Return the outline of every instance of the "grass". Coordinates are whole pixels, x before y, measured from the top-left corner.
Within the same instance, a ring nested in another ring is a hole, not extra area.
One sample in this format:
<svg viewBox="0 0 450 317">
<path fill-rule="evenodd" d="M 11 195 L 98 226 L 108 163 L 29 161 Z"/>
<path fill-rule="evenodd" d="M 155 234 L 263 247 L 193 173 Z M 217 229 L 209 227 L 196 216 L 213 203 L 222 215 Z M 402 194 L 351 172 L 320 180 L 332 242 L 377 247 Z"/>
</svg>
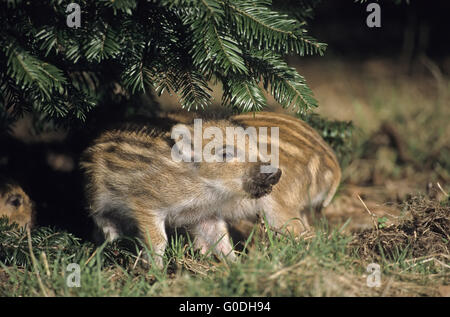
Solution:
<svg viewBox="0 0 450 317">
<path fill-rule="evenodd" d="M 381 287 L 367 287 L 367 266 L 372 260 L 362 258 L 350 244 L 354 236 L 342 233 L 342 228 L 331 229 L 324 218 L 316 227 L 316 231 L 305 239 L 297 239 L 287 236 L 279 236 L 264 227 L 255 227 L 254 233 L 247 243 L 237 262 L 233 263 L 219 261 L 212 256 L 204 256 L 195 251 L 188 237 L 184 235 L 173 235 L 165 254 L 165 266 L 163 270 L 143 264 L 142 252 L 151 258 L 152 253 L 144 249 L 140 254 L 138 245 L 131 241 L 124 240 L 96 247 L 88 242 L 82 242 L 67 233 L 53 231 L 47 228 L 35 230 L 29 238 L 25 230 L 10 227 L 2 231 L 4 242 L 12 231 L 15 235 L 15 241 L 20 241 L 15 250 L 21 252 L 24 256 L 9 257 L 4 254 L 14 249 L 3 244 L 2 264 L 0 262 L 0 296 L 289 296 L 399 296 L 439 295 L 436 287 L 449 282 L 448 269 L 437 262 L 411 258 L 405 250 L 399 249 L 397 255 L 388 259 L 382 256 L 377 262 L 381 267 Z M 71 262 L 79 265 L 80 287 L 69 287 L 67 281 L 74 281 L 72 271 L 67 269 Z M 34 244 L 32 240 L 49 240 L 48 244 Z"/>
</svg>

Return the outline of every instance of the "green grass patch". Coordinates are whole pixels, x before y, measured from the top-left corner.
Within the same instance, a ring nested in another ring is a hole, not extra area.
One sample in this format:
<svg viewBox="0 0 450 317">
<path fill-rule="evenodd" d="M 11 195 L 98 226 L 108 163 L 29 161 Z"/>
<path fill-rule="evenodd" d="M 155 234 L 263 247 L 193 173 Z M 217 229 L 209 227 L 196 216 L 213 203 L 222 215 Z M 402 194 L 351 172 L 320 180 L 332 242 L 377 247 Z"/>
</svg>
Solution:
<svg viewBox="0 0 450 317">
<path fill-rule="evenodd" d="M 68 233 L 42 228 L 32 231 L 29 241 L 26 231 L 10 225 L 2 218 L 0 222 L 0 296 L 323 296 L 434 295 L 436 290 L 435 286 L 448 282 L 447 269 L 435 261 L 423 261 L 409 257 L 407 251 L 399 249 L 397 258 L 381 258 L 378 263 L 381 268 L 381 287 L 368 287 L 367 282 L 367 266 L 370 262 L 361 258 L 350 244 L 354 236 L 341 233 L 340 229 L 331 229 L 324 220 L 317 226 L 315 233 L 304 239 L 278 235 L 266 229 L 264 234 L 257 228 L 236 263 L 220 261 L 211 255 L 201 255 L 194 249 L 190 237 L 178 234 L 171 237 L 165 254 L 163 270 L 144 264 L 145 259 L 151 259 L 153 253 L 140 247 L 139 243 L 126 239 L 96 247 L 91 243 L 82 241 Z M 79 269 L 79 286 L 75 275 L 76 271 L 69 266 L 74 262 Z"/>
</svg>

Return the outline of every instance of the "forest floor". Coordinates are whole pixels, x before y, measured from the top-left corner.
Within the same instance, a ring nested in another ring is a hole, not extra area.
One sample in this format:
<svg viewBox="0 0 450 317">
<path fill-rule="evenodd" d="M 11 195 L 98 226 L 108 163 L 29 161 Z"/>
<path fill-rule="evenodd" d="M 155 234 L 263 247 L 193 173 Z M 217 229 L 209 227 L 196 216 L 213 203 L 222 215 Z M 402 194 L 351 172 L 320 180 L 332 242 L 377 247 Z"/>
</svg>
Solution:
<svg viewBox="0 0 450 317">
<path fill-rule="evenodd" d="M 295 64 L 299 71 L 306 79 L 319 102 L 318 114 L 330 119 L 352 121 L 356 127 L 354 151 L 343 164 L 343 181 L 332 203 L 324 211 L 325 218 L 318 220 L 313 232 L 300 239 L 277 236 L 262 224 L 256 227 L 251 239 L 246 242 L 238 263 L 219 262 L 215 258 L 198 254 L 185 236 L 174 236 L 166 253 L 166 269 L 162 272 L 153 268 L 148 269 L 139 264 L 142 255 L 122 248 L 124 242 L 119 242 L 96 249 L 93 245 L 51 230 L 42 231 L 51 242 L 38 241 L 31 237 L 31 248 L 25 231 L 19 231 L 12 242 L 2 243 L 4 249 L 16 250 L 14 256 L 0 263 L 0 296 L 450 296 L 450 80 L 430 61 L 424 58 L 421 71 L 411 75 L 401 71 L 393 60 L 374 60 L 351 62 L 318 59 Z M 67 287 L 67 264 L 80 263 L 81 287 Z M 173 97 L 163 96 L 159 101 L 167 110 L 177 102 Z M 380 271 L 379 280 L 367 267 L 372 263 L 379 265 Z M 7 236 L 7 229 L 0 233 L 0 239 Z M 216 98 L 220 101 L 220 91 L 215 91 Z M 29 258 L 30 248 L 36 258 Z M 273 101 L 269 98 L 272 107 L 278 109 Z"/>
</svg>

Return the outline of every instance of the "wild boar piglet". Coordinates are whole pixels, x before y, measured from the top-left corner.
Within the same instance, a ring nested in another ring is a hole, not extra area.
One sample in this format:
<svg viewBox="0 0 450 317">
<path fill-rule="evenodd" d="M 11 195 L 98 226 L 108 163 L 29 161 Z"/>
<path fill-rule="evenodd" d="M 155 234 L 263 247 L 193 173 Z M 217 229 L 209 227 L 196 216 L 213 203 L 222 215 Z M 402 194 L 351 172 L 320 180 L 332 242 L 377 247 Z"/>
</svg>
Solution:
<svg viewBox="0 0 450 317">
<path fill-rule="evenodd" d="M 269 164 L 259 159 L 251 161 L 238 159 L 240 154 L 247 151 L 248 142 L 236 142 L 238 134 L 229 134 L 229 128 L 235 128 L 229 120 L 211 120 L 189 125 L 177 124 L 168 132 L 151 129 L 132 130 L 128 129 L 120 129 L 104 132 L 84 153 L 81 164 L 86 176 L 86 193 L 90 214 L 107 239 L 112 240 L 123 235 L 141 237 L 156 254 L 162 255 L 167 244 L 166 225 L 174 227 L 185 227 L 194 237 L 196 246 L 204 252 L 211 250 L 218 255 L 234 259 L 235 255 L 230 243 L 226 222 L 250 217 L 255 210 L 234 210 L 230 207 L 242 200 L 255 200 L 269 194 L 282 176 L 281 170 L 276 168 L 269 171 L 263 169 Z M 158 266 L 162 263 L 161 257 L 156 257 Z"/>
<path fill-rule="evenodd" d="M 23 227 L 27 226 L 31 227 L 33 224 L 34 209 L 34 205 L 32 201 L 29 196 L 25 193 L 21 186 L 11 181 L 1 181 L 0 186 L 0 216 L 6 216 L 9 218 L 10 222 L 14 222 Z"/>
</svg>

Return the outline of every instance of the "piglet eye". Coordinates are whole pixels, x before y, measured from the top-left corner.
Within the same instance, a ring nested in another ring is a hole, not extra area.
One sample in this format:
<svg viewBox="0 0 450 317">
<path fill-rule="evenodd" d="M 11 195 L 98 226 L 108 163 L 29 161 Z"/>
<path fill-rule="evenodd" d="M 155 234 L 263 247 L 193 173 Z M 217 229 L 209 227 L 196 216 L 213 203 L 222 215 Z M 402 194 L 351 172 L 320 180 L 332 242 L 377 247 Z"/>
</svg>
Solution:
<svg viewBox="0 0 450 317">
<path fill-rule="evenodd" d="M 17 208 L 22 205 L 23 201 L 23 197 L 19 195 L 14 195 L 10 197 L 9 197 L 7 201 L 7 203 Z"/>
<path fill-rule="evenodd" d="M 232 147 L 225 147 L 219 152 L 222 152 L 218 154 L 221 155 L 224 161 L 231 159 L 235 157 L 234 148 Z"/>
</svg>

